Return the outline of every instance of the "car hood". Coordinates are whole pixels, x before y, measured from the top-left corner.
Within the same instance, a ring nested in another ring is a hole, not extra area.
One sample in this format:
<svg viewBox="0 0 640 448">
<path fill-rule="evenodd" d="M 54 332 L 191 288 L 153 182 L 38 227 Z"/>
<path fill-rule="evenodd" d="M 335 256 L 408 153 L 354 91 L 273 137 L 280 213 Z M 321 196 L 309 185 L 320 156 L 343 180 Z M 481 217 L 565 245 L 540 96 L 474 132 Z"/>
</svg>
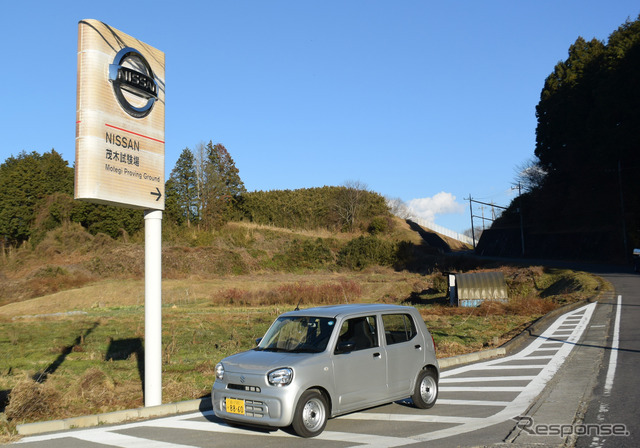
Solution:
<svg viewBox="0 0 640 448">
<path fill-rule="evenodd" d="M 282 367 L 294 367 L 301 362 L 307 360 L 312 356 L 317 354 L 299 353 L 291 353 L 266 351 L 251 350 L 243 352 L 227 357 L 221 361 L 224 366 L 226 371 L 233 372 L 251 372 L 260 373 L 265 372 Z"/>
</svg>

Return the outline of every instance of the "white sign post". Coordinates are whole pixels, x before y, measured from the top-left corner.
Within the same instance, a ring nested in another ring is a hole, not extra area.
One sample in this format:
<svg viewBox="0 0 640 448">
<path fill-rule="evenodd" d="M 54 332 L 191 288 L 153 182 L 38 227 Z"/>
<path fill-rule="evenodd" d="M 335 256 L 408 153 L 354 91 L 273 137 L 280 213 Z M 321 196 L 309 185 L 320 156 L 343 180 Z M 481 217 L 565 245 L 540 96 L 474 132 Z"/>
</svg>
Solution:
<svg viewBox="0 0 640 448">
<path fill-rule="evenodd" d="M 81 20 L 79 24 L 76 137 L 75 198 L 92 202 L 145 210 L 145 369 L 144 386 L 145 406 L 162 405 L 161 243 L 161 226 L 164 207 L 165 58 L 164 53 L 97 20 Z"/>
<path fill-rule="evenodd" d="M 162 404 L 162 315 L 161 310 L 162 306 L 161 299 L 161 237 L 162 211 L 145 211 L 145 341 L 145 372 L 144 376 L 145 386 L 145 406 L 153 406 Z"/>
</svg>

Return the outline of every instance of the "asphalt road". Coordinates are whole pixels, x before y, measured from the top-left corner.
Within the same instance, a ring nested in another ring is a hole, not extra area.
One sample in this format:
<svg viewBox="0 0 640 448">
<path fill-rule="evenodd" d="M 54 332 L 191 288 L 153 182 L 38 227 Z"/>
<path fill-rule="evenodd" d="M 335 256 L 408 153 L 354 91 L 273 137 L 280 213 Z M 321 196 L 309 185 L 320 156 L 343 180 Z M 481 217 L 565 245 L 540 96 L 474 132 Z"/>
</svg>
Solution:
<svg viewBox="0 0 640 448">
<path fill-rule="evenodd" d="M 560 316 L 543 332 L 536 336 L 524 349 L 510 356 L 451 369 L 442 373 L 439 399 L 435 407 L 425 411 L 414 408 L 410 402 L 398 402 L 329 420 L 324 433 L 313 439 L 300 439 L 287 430 L 262 430 L 230 426 L 217 419 L 211 412 L 196 413 L 127 424 L 76 430 L 26 438 L 21 441 L 21 447 L 73 448 L 78 447 L 98 448 L 111 447 L 131 448 L 138 447 L 181 448 L 193 447 L 298 446 L 303 443 L 307 446 L 346 447 L 373 446 L 521 446 L 540 445 L 555 446 L 576 440 L 567 434 L 549 435 L 549 429 L 558 424 L 574 428 L 576 412 L 590 395 L 600 372 L 592 358 L 602 359 L 603 344 L 589 338 L 606 338 L 611 310 L 593 303 Z"/>
<path fill-rule="evenodd" d="M 583 422 L 588 434 L 577 438 L 576 446 L 596 448 L 603 447 L 640 447 L 640 324 L 640 274 L 634 273 L 630 269 L 619 272 L 611 272 L 606 269 L 593 269 L 613 284 L 616 290 L 614 299 L 599 305 L 607 310 L 611 323 L 604 346 L 602 362 L 598 370 L 597 381 L 584 415 Z M 613 434 L 627 432 L 627 436 L 617 436 Z M 618 328 L 616 328 L 616 316 L 618 320 Z"/>
</svg>

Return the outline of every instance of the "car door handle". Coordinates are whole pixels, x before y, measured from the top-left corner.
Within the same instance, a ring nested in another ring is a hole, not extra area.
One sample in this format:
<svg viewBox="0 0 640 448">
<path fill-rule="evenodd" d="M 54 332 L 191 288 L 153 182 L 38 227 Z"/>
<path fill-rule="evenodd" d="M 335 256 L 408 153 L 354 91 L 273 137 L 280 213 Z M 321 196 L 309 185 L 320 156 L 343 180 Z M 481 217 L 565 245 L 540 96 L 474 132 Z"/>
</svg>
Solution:
<svg viewBox="0 0 640 448">
<path fill-rule="evenodd" d="M 420 350 L 422 349 L 421 345 L 418 344 L 414 346 L 415 349 Z"/>
<path fill-rule="evenodd" d="M 382 355 L 378 352 L 377 352 L 373 354 L 373 357 L 376 358 L 380 358 L 381 356 Z"/>
</svg>

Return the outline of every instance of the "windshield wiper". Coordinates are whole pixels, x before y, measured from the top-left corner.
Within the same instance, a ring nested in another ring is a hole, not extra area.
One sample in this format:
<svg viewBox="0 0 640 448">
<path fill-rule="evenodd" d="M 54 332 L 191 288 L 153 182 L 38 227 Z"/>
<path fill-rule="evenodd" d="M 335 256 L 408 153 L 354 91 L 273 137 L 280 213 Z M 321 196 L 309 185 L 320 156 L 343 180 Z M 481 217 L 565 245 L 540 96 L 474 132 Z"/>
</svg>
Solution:
<svg viewBox="0 0 640 448">
<path fill-rule="evenodd" d="M 305 347 L 301 348 L 298 348 L 290 351 L 293 353 L 319 353 L 325 350 L 323 350 L 313 347 Z"/>
</svg>

